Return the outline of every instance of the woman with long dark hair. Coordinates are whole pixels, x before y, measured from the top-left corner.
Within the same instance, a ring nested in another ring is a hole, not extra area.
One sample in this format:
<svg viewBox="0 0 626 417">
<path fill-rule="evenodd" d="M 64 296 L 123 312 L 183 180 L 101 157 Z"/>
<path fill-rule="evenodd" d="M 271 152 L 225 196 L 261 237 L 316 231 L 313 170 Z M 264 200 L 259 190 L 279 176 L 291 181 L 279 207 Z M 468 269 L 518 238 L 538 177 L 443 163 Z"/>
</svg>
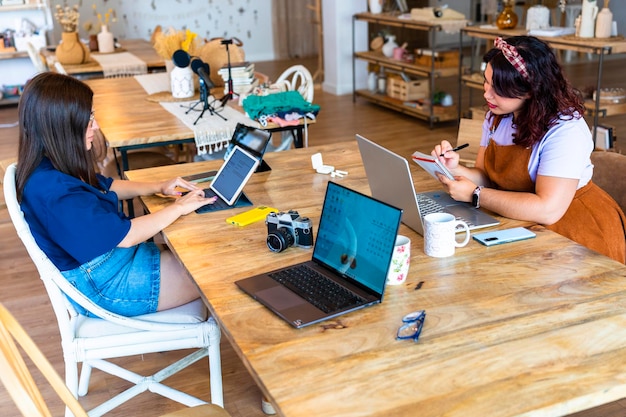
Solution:
<svg viewBox="0 0 626 417">
<path fill-rule="evenodd" d="M 182 266 L 168 250 L 161 251 L 158 246 L 148 240 L 177 219 L 214 200 L 205 198 L 203 191 L 193 184 L 179 178 L 163 182 L 134 182 L 103 177 L 95 169 L 95 153 L 101 153 L 104 146 L 92 108 L 93 93 L 87 85 L 70 76 L 48 72 L 37 75 L 27 83 L 19 104 L 19 143 L 16 179 L 17 196 L 36 242 L 67 279 L 89 298 L 106 309 L 127 316 L 145 314 L 178 306 L 199 298 L 199 292 Z M 130 219 L 120 209 L 119 201 L 157 193 L 178 197 L 173 203 L 158 212 Z M 176 187 L 191 191 L 183 197 Z"/>
<path fill-rule="evenodd" d="M 448 141 L 442 141 L 433 151 L 456 177 L 455 182 L 440 176 L 441 182 L 454 199 L 473 203 L 476 207 L 481 206 L 506 217 L 536 222 L 591 249 L 624 263 L 626 259 L 626 217 L 615 201 L 591 181 L 593 168 L 589 157 L 594 147 L 589 127 L 583 117 L 585 109 L 581 96 L 569 84 L 553 52 L 547 44 L 532 36 L 517 36 L 506 39 L 498 38 L 485 56 L 484 95 L 489 110 L 486 115 L 480 147 L 474 169 L 459 165 L 459 156 Z"/>
</svg>

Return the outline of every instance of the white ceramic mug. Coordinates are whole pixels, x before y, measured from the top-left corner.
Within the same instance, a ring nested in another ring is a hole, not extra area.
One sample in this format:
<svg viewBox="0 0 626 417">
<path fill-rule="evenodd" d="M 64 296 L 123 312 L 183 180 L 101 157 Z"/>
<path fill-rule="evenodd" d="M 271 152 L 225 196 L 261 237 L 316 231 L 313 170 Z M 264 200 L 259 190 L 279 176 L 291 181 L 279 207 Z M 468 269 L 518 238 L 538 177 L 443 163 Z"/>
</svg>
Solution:
<svg viewBox="0 0 626 417">
<path fill-rule="evenodd" d="M 424 216 L 424 252 L 429 256 L 442 258 L 454 255 L 456 247 L 463 247 L 469 242 L 470 236 L 469 226 L 463 221 L 457 220 L 452 214 L 446 213 L 434 213 Z M 461 226 L 465 234 L 464 240 L 460 243 L 456 238 L 457 226 Z"/>
<path fill-rule="evenodd" d="M 408 236 L 398 235 L 396 239 L 393 255 L 390 263 L 386 282 L 390 285 L 399 285 L 404 283 L 408 274 L 410 262 L 411 242 Z"/>
</svg>

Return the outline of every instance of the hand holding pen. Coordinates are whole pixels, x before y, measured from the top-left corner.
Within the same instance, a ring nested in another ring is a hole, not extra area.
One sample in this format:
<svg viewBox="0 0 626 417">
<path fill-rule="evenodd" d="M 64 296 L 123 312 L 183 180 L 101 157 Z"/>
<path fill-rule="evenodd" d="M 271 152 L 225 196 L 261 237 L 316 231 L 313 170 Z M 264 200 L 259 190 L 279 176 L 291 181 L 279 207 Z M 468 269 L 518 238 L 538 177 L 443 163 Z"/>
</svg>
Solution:
<svg viewBox="0 0 626 417">
<path fill-rule="evenodd" d="M 450 151 L 454 151 L 455 152 L 465 148 L 469 146 L 469 143 L 466 143 L 455 147 L 440 154 L 441 157 L 444 157 L 445 153 Z"/>
</svg>

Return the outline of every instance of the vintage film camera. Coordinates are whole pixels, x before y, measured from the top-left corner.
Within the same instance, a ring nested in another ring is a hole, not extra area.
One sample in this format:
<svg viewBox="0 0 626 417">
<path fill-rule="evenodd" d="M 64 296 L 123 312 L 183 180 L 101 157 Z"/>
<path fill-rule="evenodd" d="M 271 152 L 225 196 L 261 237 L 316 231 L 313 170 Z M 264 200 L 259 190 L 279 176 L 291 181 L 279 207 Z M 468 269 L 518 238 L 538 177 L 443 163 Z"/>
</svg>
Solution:
<svg viewBox="0 0 626 417">
<path fill-rule="evenodd" d="M 313 247 L 313 234 L 312 223 L 310 219 L 306 217 L 300 217 L 297 211 L 293 210 L 289 210 L 288 212 L 270 213 L 266 216 L 266 221 L 268 232 L 266 242 L 269 249 L 274 252 L 280 252 L 293 245 L 298 247 L 309 248 Z"/>
</svg>

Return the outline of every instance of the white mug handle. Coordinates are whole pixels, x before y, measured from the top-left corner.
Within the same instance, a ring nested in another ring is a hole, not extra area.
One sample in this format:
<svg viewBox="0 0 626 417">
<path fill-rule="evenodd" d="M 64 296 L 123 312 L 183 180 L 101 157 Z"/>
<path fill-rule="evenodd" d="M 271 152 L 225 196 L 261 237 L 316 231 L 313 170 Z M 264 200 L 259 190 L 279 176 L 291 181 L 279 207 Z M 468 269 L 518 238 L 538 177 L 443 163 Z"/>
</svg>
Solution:
<svg viewBox="0 0 626 417">
<path fill-rule="evenodd" d="M 461 242 L 456 241 L 456 235 L 455 238 L 455 247 L 463 247 L 467 245 L 470 239 L 470 232 L 469 227 L 466 222 L 459 220 L 458 219 L 455 223 L 455 228 L 460 225 L 464 229 L 465 235 L 465 239 Z"/>
</svg>

